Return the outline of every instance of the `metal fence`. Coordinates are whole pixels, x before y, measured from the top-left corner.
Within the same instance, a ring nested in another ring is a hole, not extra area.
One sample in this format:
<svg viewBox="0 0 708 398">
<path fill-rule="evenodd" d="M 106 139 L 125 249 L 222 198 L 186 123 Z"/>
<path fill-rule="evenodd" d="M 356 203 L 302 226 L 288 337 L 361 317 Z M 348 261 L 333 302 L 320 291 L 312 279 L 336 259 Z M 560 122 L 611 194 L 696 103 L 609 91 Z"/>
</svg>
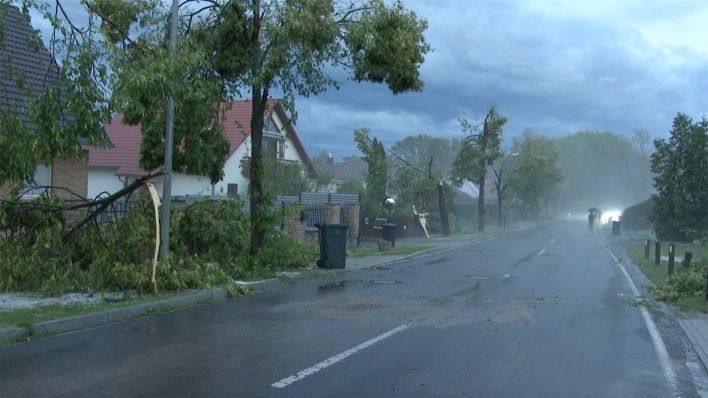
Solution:
<svg viewBox="0 0 708 398">
<path fill-rule="evenodd" d="M 312 203 L 308 205 L 306 212 L 306 228 L 315 228 L 319 224 L 324 224 L 326 219 L 325 207 L 325 203 Z"/>
<path fill-rule="evenodd" d="M 100 224 L 104 224 L 110 222 L 117 222 L 124 218 L 128 213 L 130 209 L 130 202 L 126 201 L 115 201 L 96 216 L 96 223 Z M 98 206 L 91 205 L 87 210 L 87 214 L 89 214 L 96 210 Z"/>
<path fill-rule="evenodd" d="M 304 214 L 307 228 L 315 228 L 318 224 L 325 223 L 326 219 L 325 203 L 342 204 L 359 204 L 359 195 L 319 193 L 314 193 L 302 193 L 297 196 L 276 196 L 272 203 L 272 208 L 276 209 L 290 203 L 302 203 L 307 205 Z M 103 224 L 109 222 L 116 222 L 125 217 L 130 210 L 130 201 L 117 201 L 100 213 L 96 219 L 96 223 Z M 342 205 L 340 213 L 340 223 L 347 224 L 347 207 Z M 250 201 L 246 200 L 243 204 L 241 210 L 245 213 L 250 213 Z M 185 199 L 185 204 L 190 204 L 203 197 L 187 196 Z M 287 230 L 287 223 L 284 216 L 281 225 L 281 229 Z M 89 213 L 97 208 L 93 206 L 88 209 Z M 208 198 L 211 200 L 219 200 L 227 198 Z"/>
</svg>

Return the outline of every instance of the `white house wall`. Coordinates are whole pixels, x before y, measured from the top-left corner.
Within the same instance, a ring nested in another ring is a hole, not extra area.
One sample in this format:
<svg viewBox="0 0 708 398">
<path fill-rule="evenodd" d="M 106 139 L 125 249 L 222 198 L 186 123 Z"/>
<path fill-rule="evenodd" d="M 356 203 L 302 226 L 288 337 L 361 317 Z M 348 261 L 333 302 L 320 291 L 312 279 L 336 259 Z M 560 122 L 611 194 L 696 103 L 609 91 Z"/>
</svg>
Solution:
<svg viewBox="0 0 708 398">
<path fill-rule="evenodd" d="M 110 194 L 117 192 L 125 186 L 116 175 L 117 168 L 90 167 L 88 174 L 88 198 L 94 198 L 106 190 Z"/>
<path fill-rule="evenodd" d="M 247 194 L 248 190 L 248 180 L 242 175 L 241 164 L 241 159 L 250 156 L 251 138 L 249 135 L 245 140 L 237 149 L 227 160 L 224 167 L 224 178 L 216 184 L 214 194 L 217 196 L 227 196 L 227 184 L 238 184 L 238 194 L 242 196 Z"/>
<path fill-rule="evenodd" d="M 225 162 L 223 179 L 214 185 L 213 194 L 217 196 L 226 196 L 228 191 L 228 184 L 238 184 L 238 194 L 244 197 L 248 192 L 249 180 L 242 175 L 241 160 L 245 157 L 250 157 L 251 149 L 251 137 L 249 136 Z M 212 187 L 208 177 L 189 175 L 182 173 L 174 173 L 172 180 L 172 196 L 199 195 L 212 195 Z M 104 191 L 113 193 L 123 188 L 123 184 L 115 174 L 116 169 L 100 168 L 92 167 L 89 172 L 89 197 Z M 303 160 L 292 141 L 288 137 L 284 144 L 284 160 L 297 161 L 302 164 Z M 154 182 L 160 196 L 162 196 L 162 177 L 158 177 Z M 280 131 L 284 131 L 282 123 L 275 114 L 273 119 Z"/>
<path fill-rule="evenodd" d="M 209 178 L 204 176 L 189 175 L 182 173 L 173 173 L 171 184 L 171 188 L 172 196 L 182 196 L 193 195 L 210 196 L 212 192 L 212 187 Z M 155 182 L 155 187 L 162 198 L 163 186 L 163 178 L 161 175 Z"/>
</svg>

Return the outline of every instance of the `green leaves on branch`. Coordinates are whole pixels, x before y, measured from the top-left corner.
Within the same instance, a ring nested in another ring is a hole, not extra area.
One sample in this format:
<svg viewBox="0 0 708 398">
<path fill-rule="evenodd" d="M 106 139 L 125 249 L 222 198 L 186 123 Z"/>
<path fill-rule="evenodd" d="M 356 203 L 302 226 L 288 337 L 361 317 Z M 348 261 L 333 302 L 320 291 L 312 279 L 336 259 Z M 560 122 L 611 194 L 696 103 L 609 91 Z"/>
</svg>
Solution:
<svg viewBox="0 0 708 398">
<path fill-rule="evenodd" d="M 355 130 L 354 135 L 357 146 L 363 154 L 363 158 L 368 164 L 368 171 L 366 179 L 366 183 L 365 196 L 362 202 L 362 213 L 371 217 L 381 214 L 383 210 L 382 203 L 386 196 L 388 183 L 388 164 L 385 149 L 380 141 L 376 138 L 371 139 L 369 136 L 369 129 L 364 128 Z"/>
<path fill-rule="evenodd" d="M 207 55 L 197 41 L 188 37 L 180 41 L 176 56 L 171 58 L 166 42 L 167 38 L 166 25 L 153 25 L 144 30 L 131 46 L 113 46 L 111 53 L 113 72 L 113 102 L 117 110 L 123 113 L 123 123 L 141 126 L 142 134 L 140 165 L 144 170 L 153 170 L 163 165 L 166 116 L 164 111 L 170 94 L 174 95 L 175 103 L 173 169 L 191 174 L 208 176 L 213 184 L 223 178 L 223 168 L 229 152 L 229 143 L 223 134 L 222 119 L 225 108 L 221 103 L 222 83 L 211 71 Z M 143 10 L 151 10 L 143 16 L 132 16 L 133 20 L 153 21 L 155 17 L 150 13 L 155 11 L 143 5 Z M 103 0 L 107 5 L 111 0 Z"/>
<path fill-rule="evenodd" d="M 358 21 L 345 20 L 342 24 L 345 31 L 345 40 L 353 65 L 353 77 L 355 81 L 370 81 L 380 83 L 385 82 L 395 95 L 407 91 L 422 91 L 423 84 L 419 76 L 418 69 L 424 60 L 424 56 L 431 49 L 424 39 L 423 33 L 427 27 L 427 21 L 418 18 L 414 12 L 405 10 L 400 1 L 388 8 L 383 1 L 370 1 Z"/>
<path fill-rule="evenodd" d="M 13 58 L 14 52 L 2 52 L 2 73 L 7 81 L 0 91 L 10 90 L 13 98 L 9 105 L 0 111 L 0 128 L 4 131 L 0 140 L 0 151 L 9 158 L 0 164 L 0 185 L 7 183 L 15 186 L 32 182 L 37 161 L 49 164 L 56 157 L 83 157 L 82 143 L 97 146 L 105 146 L 106 140 L 101 125 L 110 118 L 109 100 L 105 87 L 106 71 L 104 50 L 91 34 L 96 27 L 91 18 L 83 29 L 79 29 L 41 2 L 30 0 L 17 1 L 0 4 L 0 36 L 2 36 L 4 20 L 18 24 L 29 23 L 30 9 L 37 11 L 54 30 L 49 44 L 44 46 L 35 31 L 21 38 L 26 56 L 33 56 L 36 63 L 29 70 Z M 12 5 L 18 6 L 22 17 L 13 9 Z M 36 71 L 41 72 L 41 81 L 37 81 Z M 20 95 L 19 100 L 14 92 Z"/>
<path fill-rule="evenodd" d="M 704 118 L 698 122 L 693 122 L 689 116 L 680 113 L 675 117 L 669 140 L 658 139 L 654 142 L 656 150 L 651 157 L 651 168 L 655 174 L 654 183 L 657 193 L 652 196 L 654 203 L 653 225 L 658 237 L 663 240 L 679 240 L 683 241 L 708 237 L 708 166 L 708 120 Z"/>
</svg>

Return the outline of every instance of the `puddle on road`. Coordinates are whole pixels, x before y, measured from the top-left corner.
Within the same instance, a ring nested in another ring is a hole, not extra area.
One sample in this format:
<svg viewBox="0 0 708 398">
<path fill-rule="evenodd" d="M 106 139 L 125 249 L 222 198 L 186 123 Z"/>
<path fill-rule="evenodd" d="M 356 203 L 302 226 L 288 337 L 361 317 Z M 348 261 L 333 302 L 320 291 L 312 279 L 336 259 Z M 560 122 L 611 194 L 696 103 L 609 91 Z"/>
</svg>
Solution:
<svg viewBox="0 0 708 398">
<path fill-rule="evenodd" d="M 321 294 L 326 294 L 331 293 L 338 292 L 342 290 L 346 287 L 346 282 L 344 281 L 336 281 L 332 283 L 330 283 L 325 285 L 317 286 L 317 292 Z"/>
<path fill-rule="evenodd" d="M 385 286 L 390 286 L 402 284 L 402 281 L 396 280 L 342 280 L 333 282 L 323 285 L 317 286 L 317 292 L 323 294 L 333 293 L 342 291 L 348 287 L 362 287 Z"/>
</svg>

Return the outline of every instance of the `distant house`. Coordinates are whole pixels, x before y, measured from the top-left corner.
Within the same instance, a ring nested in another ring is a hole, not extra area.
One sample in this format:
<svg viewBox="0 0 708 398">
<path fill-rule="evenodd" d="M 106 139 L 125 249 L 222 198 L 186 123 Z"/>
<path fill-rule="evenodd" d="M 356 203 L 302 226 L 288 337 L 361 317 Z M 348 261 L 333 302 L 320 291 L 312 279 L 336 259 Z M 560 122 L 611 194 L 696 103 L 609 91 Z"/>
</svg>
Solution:
<svg viewBox="0 0 708 398">
<path fill-rule="evenodd" d="M 212 185 L 208 176 L 189 175 L 175 170 L 172 180 L 172 195 L 177 196 L 197 195 L 218 196 L 246 195 L 248 191 L 251 148 L 251 137 L 250 122 L 253 104 L 249 101 L 234 101 L 224 116 L 224 134 L 230 143 L 229 154 L 224 167 L 224 176 L 222 180 Z M 139 165 L 141 137 L 141 126 L 124 124 L 121 113 L 113 117 L 112 122 L 104 127 L 114 147 L 105 150 L 97 149 L 90 151 L 88 188 L 89 196 L 94 197 L 104 192 L 114 193 L 139 177 L 148 174 Z M 271 99 L 265 119 L 263 138 L 263 154 L 267 157 L 282 162 L 299 162 L 308 173 L 314 173 L 314 167 L 287 115 L 281 103 Z M 162 177 L 158 177 L 154 182 L 159 193 L 162 193 Z"/>
<path fill-rule="evenodd" d="M 356 182 L 361 183 L 364 188 L 366 185 L 366 179 L 368 172 L 368 162 L 357 157 L 352 157 L 346 158 L 341 162 L 336 162 L 330 153 L 325 159 L 316 159 L 313 163 L 318 176 L 327 177 L 331 178 L 330 184 L 322 190 L 330 192 L 336 192 L 341 185 L 346 182 Z"/>
<path fill-rule="evenodd" d="M 470 181 L 465 179 L 459 187 L 455 187 L 456 192 L 460 197 L 461 200 L 477 200 L 479 197 L 479 184 Z M 495 184 L 493 180 L 486 178 L 485 181 L 485 202 L 494 201 L 496 204 L 497 196 L 497 192 Z"/>
<path fill-rule="evenodd" d="M 16 112 L 23 124 L 28 125 L 27 103 L 36 100 L 49 87 L 54 87 L 59 79 L 58 66 L 46 48 L 42 45 L 37 32 L 33 30 L 29 20 L 15 7 L 0 3 L 0 25 L 1 37 L 0 58 L 0 112 Z M 35 172 L 33 183 L 26 187 L 26 197 L 32 197 L 45 193 L 43 189 L 28 190 L 34 186 L 46 186 L 63 187 L 83 197 L 87 196 L 88 176 L 88 155 L 82 159 L 55 159 L 47 165 L 38 161 Z M 65 199 L 77 199 L 74 195 L 65 190 L 54 189 L 47 193 Z M 83 138 L 76 137 L 86 156 L 90 148 Z M 69 120 L 73 117 L 67 111 L 63 115 L 64 120 Z M 0 196 L 7 193 L 7 187 L 0 187 Z"/>
</svg>

